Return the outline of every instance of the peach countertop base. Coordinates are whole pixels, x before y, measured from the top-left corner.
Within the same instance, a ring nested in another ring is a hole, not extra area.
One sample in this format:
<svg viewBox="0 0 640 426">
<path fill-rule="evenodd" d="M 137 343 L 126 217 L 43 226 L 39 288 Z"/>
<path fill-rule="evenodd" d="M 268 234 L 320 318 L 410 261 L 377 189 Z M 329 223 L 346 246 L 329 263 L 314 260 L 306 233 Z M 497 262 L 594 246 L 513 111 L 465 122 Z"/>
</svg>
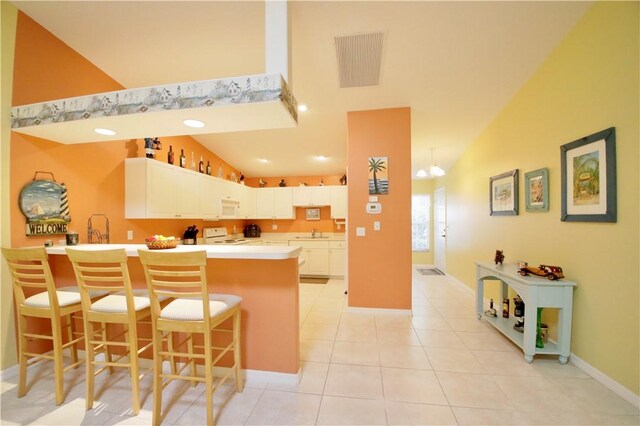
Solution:
<svg viewBox="0 0 640 426">
<path fill-rule="evenodd" d="M 285 247 L 235 246 L 227 247 L 197 246 L 178 246 L 175 250 L 199 250 L 206 249 L 208 260 L 206 271 L 210 292 L 232 294 L 242 296 L 242 336 L 242 369 L 259 370 L 294 374 L 299 372 L 299 293 L 298 259 L 299 247 Z M 66 255 L 65 245 L 46 248 L 57 287 L 77 285 L 71 264 Z M 76 245 L 73 249 L 124 248 L 129 256 L 128 266 L 134 288 L 147 288 L 142 267 L 137 257 L 137 248 L 146 249 L 145 245 L 113 244 L 111 245 Z"/>
</svg>

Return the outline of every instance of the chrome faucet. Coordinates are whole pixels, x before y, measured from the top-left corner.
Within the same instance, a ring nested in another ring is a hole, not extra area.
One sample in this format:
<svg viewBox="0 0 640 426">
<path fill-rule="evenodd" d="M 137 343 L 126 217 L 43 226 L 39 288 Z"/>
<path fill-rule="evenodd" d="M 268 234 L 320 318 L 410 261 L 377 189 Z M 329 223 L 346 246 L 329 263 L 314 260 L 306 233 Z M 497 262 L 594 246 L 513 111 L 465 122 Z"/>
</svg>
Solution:
<svg viewBox="0 0 640 426">
<path fill-rule="evenodd" d="M 312 238 L 315 238 L 316 230 L 317 229 L 313 228 L 311 234 Z"/>
</svg>

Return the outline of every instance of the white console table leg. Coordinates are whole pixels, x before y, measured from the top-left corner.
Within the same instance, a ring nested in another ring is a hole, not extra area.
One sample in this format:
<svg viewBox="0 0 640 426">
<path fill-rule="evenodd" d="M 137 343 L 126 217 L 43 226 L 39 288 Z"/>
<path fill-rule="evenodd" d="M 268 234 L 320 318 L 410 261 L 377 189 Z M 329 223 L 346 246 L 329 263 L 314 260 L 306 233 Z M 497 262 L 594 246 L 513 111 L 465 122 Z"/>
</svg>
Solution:
<svg viewBox="0 0 640 426">
<path fill-rule="evenodd" d="M 477 280 L 476 289 L 476 311 L 478 319 L 479 320 L 481 320 L 483 316 L 484 309 L 483 302 L 483 293 L 484 282 L 481 278 Z"/>
<path fill-rule="evenodd" d="M 533 361 L 536 348 L 535 348 L 537 321 L 537 302 L 530 293 L 528 300 L 524 300 L 525 304 L 525 308 L 523 348 L 525 360 L 530 363 Z"/>
</svg>

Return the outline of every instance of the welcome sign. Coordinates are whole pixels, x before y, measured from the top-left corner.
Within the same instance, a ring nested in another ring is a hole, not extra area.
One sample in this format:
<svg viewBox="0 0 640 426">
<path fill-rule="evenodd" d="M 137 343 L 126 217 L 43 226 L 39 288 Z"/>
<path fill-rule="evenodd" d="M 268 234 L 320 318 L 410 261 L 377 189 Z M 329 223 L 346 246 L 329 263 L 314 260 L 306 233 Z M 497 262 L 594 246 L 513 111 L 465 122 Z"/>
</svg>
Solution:
<svg viewBox="0 0 640 426">
<path fill-rule="evenodd" d="M 19 196 L 20 209 L 27 220 L 26 227 L 26 236 L 32 236 L 66 234 L 68 230 L 68 225 L 71 220 L 67 196 L 67 189 L 64 183 L 59 184 L 54 180 L 34 180 L 23 187 Z"/>
</svg>

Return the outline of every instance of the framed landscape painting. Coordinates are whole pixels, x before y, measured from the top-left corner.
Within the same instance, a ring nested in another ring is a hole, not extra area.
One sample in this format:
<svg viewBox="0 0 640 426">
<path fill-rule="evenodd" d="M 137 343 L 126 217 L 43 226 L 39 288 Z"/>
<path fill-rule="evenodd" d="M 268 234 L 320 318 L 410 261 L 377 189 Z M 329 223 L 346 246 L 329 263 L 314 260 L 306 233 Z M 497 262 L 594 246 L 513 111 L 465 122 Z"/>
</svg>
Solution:
<svg viewBox="0 0 640 426">
<path fill-rule="evenodd" d="M 548 173 L 548 168 L 543 168 L 531 172 L 525 173 L 525 208 L 527 212 L 540 212 L 549 210 L 549 196 Z"/>
<path fill-rule="evenodd" d="M 518 215 L 518 169 L 515 169 L 490 178 L 490 216 L 497 216 Z"/>
<path fill-rule="evenodd" d="M 616 166 L 615 129 L 612 127 L 561 146 L 561 187 L 562 191 L 561 202 L 561 221 L 590 222 L 617 222 Z"/>
</svg>

